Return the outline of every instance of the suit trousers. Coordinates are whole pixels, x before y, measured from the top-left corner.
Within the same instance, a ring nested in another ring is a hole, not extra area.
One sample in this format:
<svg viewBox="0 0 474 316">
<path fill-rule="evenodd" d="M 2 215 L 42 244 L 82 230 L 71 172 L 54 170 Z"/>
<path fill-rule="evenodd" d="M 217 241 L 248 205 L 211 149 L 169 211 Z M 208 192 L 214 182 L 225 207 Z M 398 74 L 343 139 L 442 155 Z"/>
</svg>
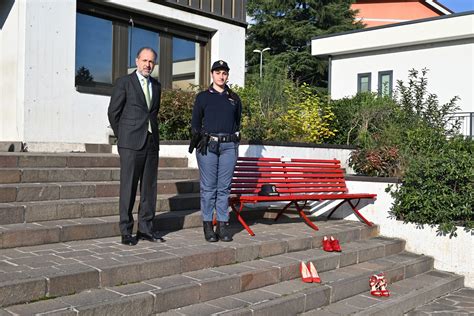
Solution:
<svg viewBox="0 0 474 316">
<path fill-rule="evenodd" d="M 228 209 L 229 205 L 228 200 L 230 194 L 231 184 L 233 174 L 237 160 L 238 154 L 238 143 L 230 142 L 225 143 L 220 143 L 218 155 L 208 151 L 206 155 L 201 155 L 197 149 L 196 155 L 200 174 L 200 185 L 201 207 L 202 217 L 203 221 L 212 221 L 214 210 L 216 210 L 216 216 L 218 221 L 226 222 L 230 219 Z"/>
<path fill-rule="evenodd" d="M 141 233 L 150 234 L 153 232 L 153 220 L 155 215 L 157 195 L 157 181 L 158 163 L 159 157 L 157 148 L 154 144 L 152 135 L 148 134 L 146 142 L 143 148 L 139 150 L 135 150 L 119 147 L 118 149 L 120 157 L 120 194 L 119 203 L 120 221 L 119 225 L 122 236 L 132 234 L 134 220 L 132 212 L 136 198 L 138 183 L 140 181 L 140 199 L 138 211 L 138 229 Z"/>
</svg>

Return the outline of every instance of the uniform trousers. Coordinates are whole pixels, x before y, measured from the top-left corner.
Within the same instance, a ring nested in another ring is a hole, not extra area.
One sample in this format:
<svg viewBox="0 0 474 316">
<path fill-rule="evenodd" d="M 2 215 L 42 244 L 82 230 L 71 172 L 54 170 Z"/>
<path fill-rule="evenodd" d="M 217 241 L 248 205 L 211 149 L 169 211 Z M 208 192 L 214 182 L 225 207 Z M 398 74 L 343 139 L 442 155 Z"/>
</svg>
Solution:
<svg viewBox="0 0 474 316">
<path fill-rule="evenodd" d="M 197 150 L 196 154 L 200 175 L 200 200 L 202 216 L 203 221 L 212 221 L 214 210 L 216 210 L 216 217 L 218 221 L 227 222 L 229 219 L 229 213 L 228 209 L 229 205 L 228 200 L 230 194 L 231 184 L 233 174 L 237 160 L 238 154 L 238 143 L 230 142 L 220 143 L 218 154 L 212 153 L 208 151 L 207 155 L 203 155 Z"/>
<path fill-rule="evenodd" d="M 153 141 L 152 135 L 148 134 L 146 142 L 143 148 L 139 150 L 135 150 L 119 147 L 118 149 L 120 157 L 120 196 L 119 201 L 120 221 L 119 226 L 122 235 L 131 235 L 133 229 L 134 221 L 132 213 L 136 197 L 138 182 L 140 182 L 140 202 L 138 216 L 138 229 L 141 233 L 150 234 L 152 233 L 153 220 L 155 215 L 157 195 L 158 150 Z"/>
</svg>

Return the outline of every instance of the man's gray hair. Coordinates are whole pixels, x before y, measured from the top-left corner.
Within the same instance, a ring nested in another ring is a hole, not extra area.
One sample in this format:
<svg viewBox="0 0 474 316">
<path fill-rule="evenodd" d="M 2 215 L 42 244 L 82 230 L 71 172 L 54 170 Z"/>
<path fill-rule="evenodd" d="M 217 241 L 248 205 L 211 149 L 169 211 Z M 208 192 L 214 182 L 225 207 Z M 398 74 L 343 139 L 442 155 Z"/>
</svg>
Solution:
<svg viewBox="0 0 474 316">
<path fill-rule="evenodd" d="M 136 58 L 140 58 L 139 57 L 142 51 L 147 50 L 151 51 L 154 55 L 155 56 L 154 59 L 155 63 L 158 56 L 156 52 L 153 48 L 149 47 L 143 47 L 139 49 L 137 53 Z"/>
</svg>

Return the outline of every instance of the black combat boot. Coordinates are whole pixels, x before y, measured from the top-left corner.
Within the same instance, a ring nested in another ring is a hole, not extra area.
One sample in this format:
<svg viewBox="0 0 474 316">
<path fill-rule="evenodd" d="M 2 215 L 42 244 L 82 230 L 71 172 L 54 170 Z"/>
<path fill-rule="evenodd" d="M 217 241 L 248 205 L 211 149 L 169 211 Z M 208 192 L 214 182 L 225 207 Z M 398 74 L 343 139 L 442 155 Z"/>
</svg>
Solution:
<svg viewBox="0 0 474 316">
<path fill-rule="evenodd" d="M 224 222 L 218 221 L 216 231 L 216 233 L 219 239 L 220 240 L 224 242 L 229 242 L 233 240 L 232 237 L 231 237 L 227 227 L 227 222 Z"/>
<path fill-rule="evenodd" d="M 216 233 L 214 231 L 212 221 L 203 221 L 203 228 L 204 232 L 205 240 L 209 242 L 217 242 L 218 240 Z"/>
</svg>

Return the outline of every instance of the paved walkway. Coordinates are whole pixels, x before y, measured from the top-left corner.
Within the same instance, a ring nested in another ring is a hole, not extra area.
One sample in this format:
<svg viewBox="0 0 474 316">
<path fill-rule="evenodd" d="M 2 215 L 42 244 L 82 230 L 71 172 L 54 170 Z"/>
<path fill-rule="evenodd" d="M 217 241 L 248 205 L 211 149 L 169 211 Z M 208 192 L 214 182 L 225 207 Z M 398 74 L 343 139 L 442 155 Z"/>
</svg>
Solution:
<svg viewBox="0 0 474 316">
<path fill-rule="evenodd" d="M 463 288 L 441 297 L 431 302 L 419 307 L 404 315 L 412 316 L 431 315 L 435 316 L 448 315 L 474 315 L 474 288 Z"/>
</svg>

